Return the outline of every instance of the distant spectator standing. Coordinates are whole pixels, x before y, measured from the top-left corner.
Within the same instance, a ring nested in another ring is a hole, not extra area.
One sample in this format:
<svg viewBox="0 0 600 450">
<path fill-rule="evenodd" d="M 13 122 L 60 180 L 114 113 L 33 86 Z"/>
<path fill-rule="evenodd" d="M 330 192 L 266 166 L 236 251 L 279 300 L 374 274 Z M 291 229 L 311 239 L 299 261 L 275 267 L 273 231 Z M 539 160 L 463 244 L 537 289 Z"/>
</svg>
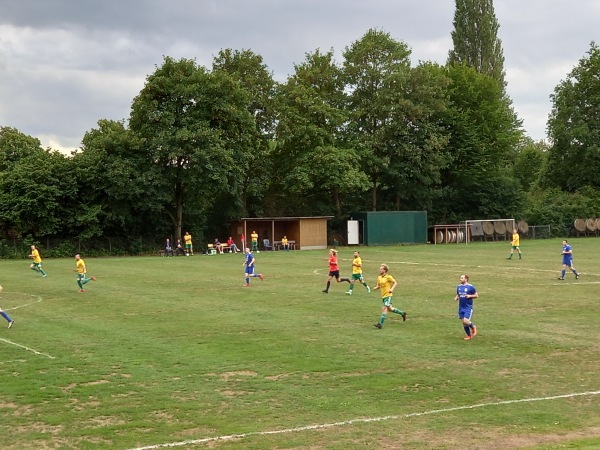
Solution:
<svg viewBox="0 0 600 450">
<path fill-rule="evenodd" d="M 173 249 L 170 242 L 170 239 L 167 238 L 166 240 L 165 247 L 165 256 L 173 256 Z"/>
<path fill-rule="evenodd" d="M 184 240 L 186 256 L 193 255 L 193 250 L 192 237 L 190 233 L 186 232 L 184 236 Z"/>
<path fill-rule="evenodd" d="M 253 252 L 258 251 L 258 240 L 259 236 L 257 232 L 256 234 L 256 231 L 253 231 L 251 235 L 251 251 Z"/>
</svg>

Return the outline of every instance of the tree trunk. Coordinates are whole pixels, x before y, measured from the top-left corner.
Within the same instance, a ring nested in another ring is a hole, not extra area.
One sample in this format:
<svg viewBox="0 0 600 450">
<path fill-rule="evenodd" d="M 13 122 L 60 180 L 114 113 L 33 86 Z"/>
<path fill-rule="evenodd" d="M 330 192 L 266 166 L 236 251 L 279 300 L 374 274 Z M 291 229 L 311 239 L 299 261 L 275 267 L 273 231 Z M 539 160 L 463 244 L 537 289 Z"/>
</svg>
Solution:
<svg viewBox="0 0 600 450">
<path fill-rule="evenodd" d="M 175 203 L 176 207 L 175 216 L 175 237 L 176 241 L 182 238 L 182 227 L 183 215 L 184 193 L 184 189 L 181 183 L 177 183 L 175 190 Z"/>
<path fill-rule="evenodd" d="M 375 180 L 371 189 L 372 207 L 372 211 L 377 211 L 377 181 Z"/>
<path fill-rule="evenodd" d="M 332 189 L 332 194 L 334 198 L 336 213 L 336 214 L 339 218 L 342 214 L 342 212 L 341 201 L 339 191 L 336 187 Z"/>
</svg>

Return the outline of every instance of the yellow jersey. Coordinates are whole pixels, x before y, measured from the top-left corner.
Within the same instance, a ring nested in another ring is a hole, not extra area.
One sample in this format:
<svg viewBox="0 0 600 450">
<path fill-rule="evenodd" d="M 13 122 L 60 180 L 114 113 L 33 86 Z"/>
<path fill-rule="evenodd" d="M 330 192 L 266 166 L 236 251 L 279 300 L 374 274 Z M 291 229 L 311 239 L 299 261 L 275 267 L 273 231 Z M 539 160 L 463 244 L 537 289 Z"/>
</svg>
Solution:
<svg viewBox="0 0 600 450">
<path fill-rule="evenodd" d="M 514 233 L 512 236 L 512 243 L 511 241 L 512 246 L 517 247 L 519 246 L 520 240 L 520 236 L 518 233 Z"/>
<path fill-rule="evenodd" d="M 377 283 L 378 286 L 381 291 L 382 298 L 389 297 L 393 295 L 389 290 L 396 281 L 393 276 L 387 274 L 383 276 L 378 276 Z"/>
<path fill-rule="evenodd" d="M 85 274 L 86 272 L 86 268 L 85 263 L 83 259 L 79 259 L 76 263 L 76 270 L 78 274 Z"/>
<path fill-rule="evenodd" d="M 362 272 L 362 260 L 360 256 L 356 256 L 358 257 L 354 257 L 352 264 L 352 273 L 355 274 L 361 274 Z"/>
<path fill-rule="evenodd" d="M 33 249 L 35 250 L 32 250 L 31 255 L 32 258 L 34 263 L 41 263 L 42 261 L 42 260 L 37 249 Z"/>
</svg>

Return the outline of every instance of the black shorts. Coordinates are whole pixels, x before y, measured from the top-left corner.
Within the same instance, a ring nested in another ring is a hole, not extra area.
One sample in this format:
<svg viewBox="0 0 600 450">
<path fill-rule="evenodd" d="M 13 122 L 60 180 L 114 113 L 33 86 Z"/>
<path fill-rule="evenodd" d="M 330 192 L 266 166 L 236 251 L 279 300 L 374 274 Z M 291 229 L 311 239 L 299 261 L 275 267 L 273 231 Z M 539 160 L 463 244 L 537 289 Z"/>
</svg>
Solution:
<svg viewBox="0 0 600 450">
<path fill-rule="evenodd" d="M 337 271 L 331 271 L 329 272 L 329 276 L 334 277 L 337 279 L 340 277 L 339 270 L 335 270 Z"/>
</svg>

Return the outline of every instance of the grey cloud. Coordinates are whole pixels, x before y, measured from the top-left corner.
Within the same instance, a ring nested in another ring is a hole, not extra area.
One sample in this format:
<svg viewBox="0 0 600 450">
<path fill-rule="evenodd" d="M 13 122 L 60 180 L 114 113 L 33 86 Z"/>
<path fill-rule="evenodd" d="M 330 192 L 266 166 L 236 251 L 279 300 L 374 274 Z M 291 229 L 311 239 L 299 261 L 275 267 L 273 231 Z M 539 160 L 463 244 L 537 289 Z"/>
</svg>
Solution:
<svg viewBox="0 0 600 450">
<path fill-rule="evenodd" d="M 276 79 L 283 81 L 293 70 L 294 64 L 302 62 L 307 52 L 333 49 L 339 62 L 343 50 L 370 28 L 382 29 L 412 48 L 412 62 L 433 61 L 444 63 L 450 48 L 454 3 L 449 0 L 375 0 L 368 2 L 361 0 L 252 0 L 126 0 L 119 2 L 104 0 L 0 0 L 0 126 L 13 126 L 25 133 L 70 147 L 101 119 L 126 120 L 133 99 L 143 86 L 144 80 L 166 56 L 191 58 L 208 67 L 214 55 L 224 48 L 249 49 L 261 55 Z M 550 109 L 549 95 L 590 47 L 600 18 L 600 1 L 579 0 L 575 7 L 561 0 L 496 0 L 495 5 L 504 52 L 509 93 L 528 133 L 536 139 L 544 138 L 546 117 Z"/>
</svg>

